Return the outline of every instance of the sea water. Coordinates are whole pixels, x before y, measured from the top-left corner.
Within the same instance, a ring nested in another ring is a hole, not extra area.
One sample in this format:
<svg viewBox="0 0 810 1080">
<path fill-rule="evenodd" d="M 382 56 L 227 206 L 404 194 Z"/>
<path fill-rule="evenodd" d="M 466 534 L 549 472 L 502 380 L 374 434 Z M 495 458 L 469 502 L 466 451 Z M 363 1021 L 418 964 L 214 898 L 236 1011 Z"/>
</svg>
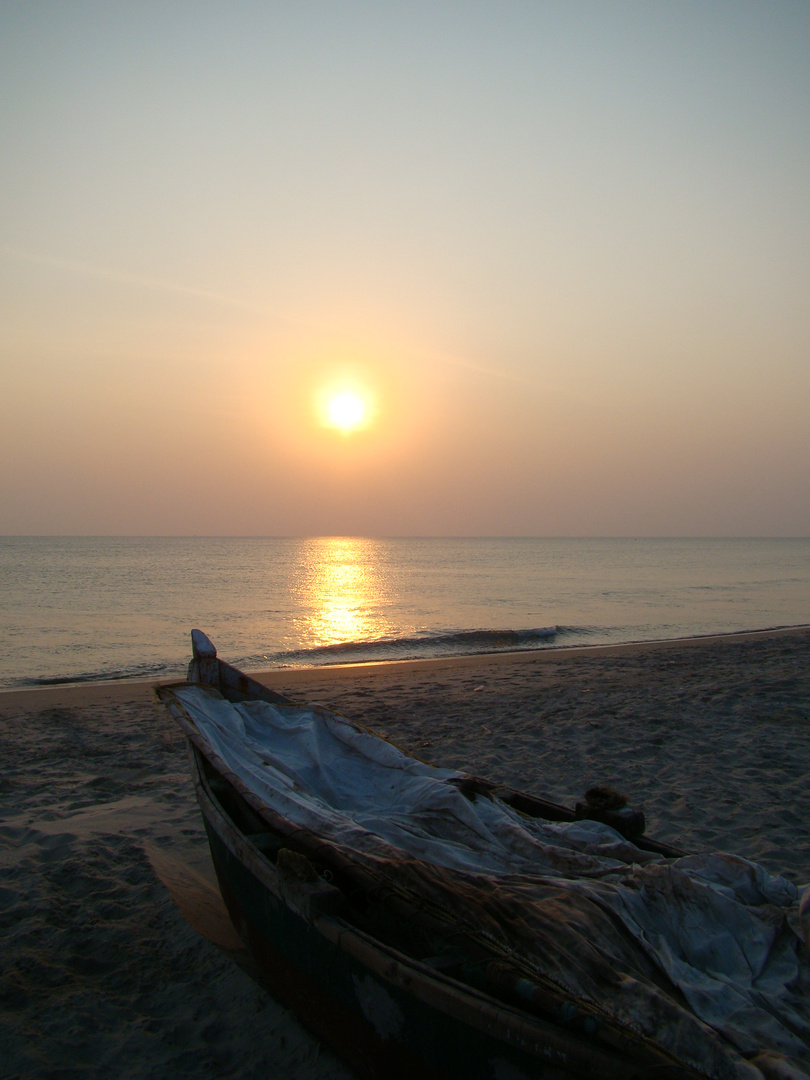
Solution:
<svg viewBox="0 0 810 1080">
<path fill-rule="evenodd" d="M 416 658 L 496 651 L 614 643 L 765 629 L 810 623 L 810 539 L 640 539 L 90 538 L 0 537 L 0 685 L 5 688 L 104 679 L 181 675 L 190 652 L 189 630 L 197 626 L 209 634 L 223 657 L 247 669 Z"/>
</svg>

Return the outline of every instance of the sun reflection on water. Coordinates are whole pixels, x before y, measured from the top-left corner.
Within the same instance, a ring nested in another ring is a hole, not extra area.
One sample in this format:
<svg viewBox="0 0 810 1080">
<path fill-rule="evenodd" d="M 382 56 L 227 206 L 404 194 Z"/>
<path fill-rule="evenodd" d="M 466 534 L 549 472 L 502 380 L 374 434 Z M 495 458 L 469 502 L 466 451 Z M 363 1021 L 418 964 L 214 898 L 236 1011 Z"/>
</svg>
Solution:
<svg viewBox="0 0 810 1080">
<path fill-rule="evenodd" d="M 380 546 L 376 541 L 358 538 L 317 538 L 307 542 L 302 567 L 298 593 L 305 613 L 300 630 L 309 647 L 337 645 L 349 642 L 376 640 L 392 632 L 392 624 L 384 613 L 388 603 L 386 575 L 382 564 Z"/>
</svg>

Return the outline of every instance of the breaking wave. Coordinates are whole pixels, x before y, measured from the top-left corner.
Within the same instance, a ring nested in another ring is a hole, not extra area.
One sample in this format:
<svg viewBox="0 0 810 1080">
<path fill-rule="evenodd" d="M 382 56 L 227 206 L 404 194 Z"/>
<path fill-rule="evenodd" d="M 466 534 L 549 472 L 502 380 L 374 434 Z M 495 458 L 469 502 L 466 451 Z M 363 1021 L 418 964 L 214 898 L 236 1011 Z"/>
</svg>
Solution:
<svg viewBox="0 0 810 1080">
<path fill-rule="evenodd" d="M 282 666 L 332 664 L 430 658 L 528 650 L 546 647 L 568 632 L 568 628 L 553 626 L 518 630 L 510 629 L 481 629 L 423 632 L 408 636 L 346 642 L 287 651 L 265 656 L 263 659 Z"/>
</svg>

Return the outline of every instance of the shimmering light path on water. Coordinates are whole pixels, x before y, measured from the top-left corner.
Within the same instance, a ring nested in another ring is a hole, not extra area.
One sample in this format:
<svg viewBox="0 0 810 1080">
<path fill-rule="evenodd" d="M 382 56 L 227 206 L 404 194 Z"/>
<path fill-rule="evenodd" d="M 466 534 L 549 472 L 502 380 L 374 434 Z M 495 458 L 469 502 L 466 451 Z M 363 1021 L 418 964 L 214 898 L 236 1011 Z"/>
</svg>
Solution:
<svg viewBox="0 0 810 1080">
<path fill-rule="evenodd" d="M 640 539 L 86 538 L 30 538 L 0 537 L 0 622 L 3 630 L 0 687 L 44 681 L 167 675 L 182 672 L 188 653 L 188 631 L 197 625 L 210 634 L 224 656 L 248 667 L 407 658 L 507 649 L 605 643 L 760 629 L 810 623 L 810 540 Z"/>
</svg>

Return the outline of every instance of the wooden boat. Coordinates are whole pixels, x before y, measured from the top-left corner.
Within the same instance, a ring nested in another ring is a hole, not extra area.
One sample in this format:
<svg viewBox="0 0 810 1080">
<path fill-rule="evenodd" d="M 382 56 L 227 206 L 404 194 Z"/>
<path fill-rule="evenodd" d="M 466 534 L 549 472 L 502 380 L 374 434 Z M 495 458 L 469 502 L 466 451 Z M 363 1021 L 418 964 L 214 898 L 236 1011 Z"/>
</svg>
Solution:
<svg viewBox="0 0 810 1080">
<path fill-rule="evenodd" d="M 193 692 L 216 704 L 265 703 L 285 709 L 293 703 L 219 659 L 211 642 L 199 631 L 192 631 L 193 656 L 186 683 L 159 687 L 156 694 L 187 736 L 195 786 L 222 895 L 238 933 L 258 963 L 270 990 L 362 1077 L 485 1080 L 549 1080 L 766 1076 L 699 1018 L 682 1021 L 683 1001 L 665 1005 L 683 1026 L 668 1041 L 657 1036 L 656 1020 L 633 1021 L 561 977 L 559 969 L 528 960 L 498 932 L 497 913 L 504 910 L 520 924 L 513 897 L 503 903 L 491 883 L 508 879 L 519 892 L 524 878 L 461 872 L 428 865 L 429 860 L 407 855 L 394 863 L 389 850 L 360 852 L 267 803 L 210 739 L 189 701 Z M 675 860 L 684 853 L 642 835 L 639 815 L 578 806 L 577 810 L 475 778 L 457 775 L 444 782 L 469 803 L 495 801 L 510 814 L 557 827 L 593 815 L 631 836 L 636 849 L 654 859 Z M 684 1033 L 690 1023 L 709 1048 L 693 1052 Z M 331 714 L 331 719 L 367 739 L 374 735 L 361 726 Z M 632 977 L 604 970 L 598 977 L 617 986 Z M 563 931 L 567 909 L 565 900 L 552 909 Z M 476 923 L 475 910 L 497 912 Z M 397 749 L 409 767 L 417 761 Z M 611 916 L 601 922 L 611 933 Z"/>
</svg>

